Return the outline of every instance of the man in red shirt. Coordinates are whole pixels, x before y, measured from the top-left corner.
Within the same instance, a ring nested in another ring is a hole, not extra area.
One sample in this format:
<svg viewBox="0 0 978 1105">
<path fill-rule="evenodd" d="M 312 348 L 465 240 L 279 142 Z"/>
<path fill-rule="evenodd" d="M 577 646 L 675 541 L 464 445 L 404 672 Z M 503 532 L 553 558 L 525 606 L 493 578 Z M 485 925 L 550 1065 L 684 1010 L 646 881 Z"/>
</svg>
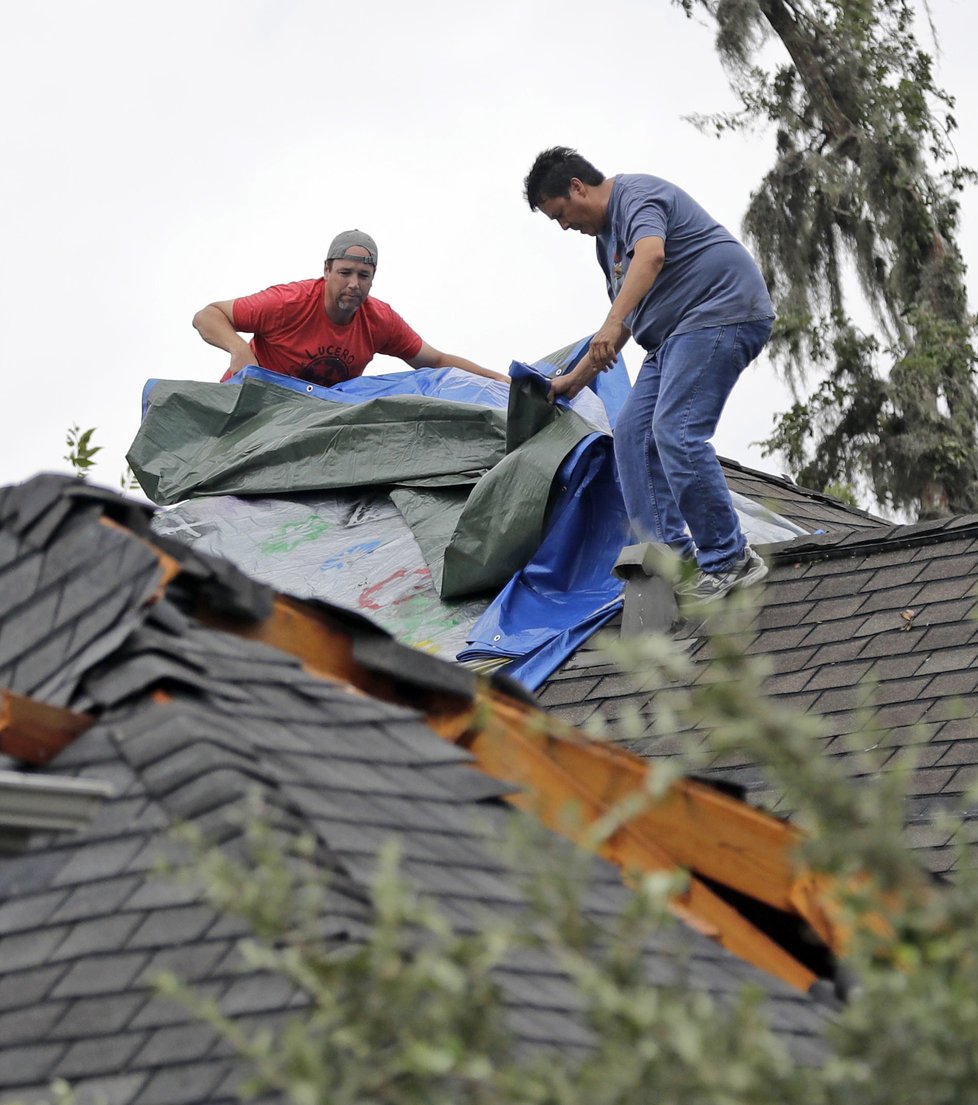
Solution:
<svg viewBox="0 0 978 1105">
<path fill-rule="evenodd" d="M 231 353 L 231 362 L 222 379 L 226 380 L 249 363 L 327 387 L 361 375 L 375 353 L 398 357 L 412 367 L 456 367 L 484 377 L 509 382 L 509 378 L 453 354 L 443 353 L 422 340 L 388 304 L 369 296 L 377 265 L 377 248 L 373 238 L 357 229 L 339 234 L 330 245 L 322 278 L 271 287 L 254 295 L 212 303 L 196 313 L 192 323 L 205 342 Z M 237 331 L 254 334 L 250 345 Z"/>
</svg>

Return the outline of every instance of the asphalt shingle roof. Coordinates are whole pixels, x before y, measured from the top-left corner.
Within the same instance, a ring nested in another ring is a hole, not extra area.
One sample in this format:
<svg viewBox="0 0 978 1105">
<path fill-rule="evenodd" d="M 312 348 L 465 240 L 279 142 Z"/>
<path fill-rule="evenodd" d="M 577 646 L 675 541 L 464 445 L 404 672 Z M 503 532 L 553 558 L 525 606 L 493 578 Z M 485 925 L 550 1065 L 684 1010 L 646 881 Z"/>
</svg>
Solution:
<svg viewBox="0 0 978 1105">
<path fill-rule="evenodd" d="M 523 908 L 523 893 L 499 857 L 496 842 L 515 812 L 500 800 L 509 788 L 473 769 L 470 754 L 433 734 L 420 715 L 307 673 L 299 662 L 268 646 L 205 627 L 190 612 L 203 596 L 245 616 L 269 597 L 227 566 L 188 556 L 189 570 L 164 592 L 158 557 L 138 537 L 148 531 L 144 512 L 70 480 L 45 479 L 0 493 L 0 687 L 37 696 L 45 688 L 61 706 L 92 711 L 99 720 L 42 770 L 48 775 L 108 780 L 117 793 L 78 834 L 34 833 L 21 852 L 0 853 L 0 1086 L 4 1097 L 31 1097 L 57 1076 L 72 1080 L 83 1103 L 100 1099 L 119 1105 L 186 1105 L 232 1101 L 239 1071 L 224 1045 L 183 1008 L 153 992 L 152 978 L 170 968 L 214 997 L 245 1025 L 278 1023 L 295 998 L 288 984 L 243 967 L 235 947 L 242 923 L 216 913 L 193 885 L 171 882 L 156 872 L 157 859 L 171 853 L 170 830 L 179 822 L 195 823 L 215 839 L 232 842 L 241 831 L 232 813 L 255 790 L 294 827 L 314 835 L 318 863 L 332 875 L 327 929 L 335 938 L 357 939 L 372 922 L 367 885 L 383 841 L 394 834 L 402 846 L 406 873 L 461 927 Z M 674 945 L 680 942 L 689 954 L 691 984 L 722 998 L 749 979 L 769 994 L 772 1024 L 807 1059 L 817 1058 L 826 1011 L 811 999 L 759 973 L 693 931 L 678 927 L 654 939 L 646 950 L 651 978 L 675 971 Z M 538 955 L 521 954 L 499 971 L 514 1030 L 524 1043 L 574 1049 L 584 1038 L 575 995 L 555 964 Z M 626 895 L 616 871 L 596 862 L 588 904 L 595 916 L 614 914 Z M 127 531 L 100 524 L 106 513 L 131 528 Z M 0 768 L 24 769 L 0 757 Z"/>
<path fill-rule="evenodd" d="M 823 493 L 803 488 L 787 477 L 776 476 L 746 467 L 735 461 L 725 458 L 719 458 L 730 490 L 759 503 L 811 533 L 841 529 L 861 531 L 887 527 L 890 523 L 863 510 L 851 507 Z"/>
</svg>

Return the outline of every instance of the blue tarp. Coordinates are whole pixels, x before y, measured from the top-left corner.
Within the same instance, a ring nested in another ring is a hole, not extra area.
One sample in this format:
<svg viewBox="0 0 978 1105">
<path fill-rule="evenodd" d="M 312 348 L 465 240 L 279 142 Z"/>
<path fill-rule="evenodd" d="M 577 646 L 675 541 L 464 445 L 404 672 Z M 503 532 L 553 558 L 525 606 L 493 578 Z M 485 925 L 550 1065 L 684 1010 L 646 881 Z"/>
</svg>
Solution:
<svg viewBox="0 0 978 1105">
<path fill-rule="evenodd" d="M 546 534 L 532 560 L 513 577 L 474 625 L 466 648 L 458 656 L 463 661 L 505 656 L 512 658 L 505 672 L 534 689 L 621 608 L 622 582 L 611 574 L 621 548 L 629 542 L 629 528 L 618 481 L 611 436 L 598 431 L 581 441 L 563 463 L 555 484 Z M 557 399 L 559 407 L 574 406 L 580 414 L 590 409 L 592 423 L 606 419 L 610 430 L 631 385 L 621 356 L 613 368 L 596 379 L 591 389 L 601 399 L 603 410 L 597 411 L 590 391 L 583 392 L 579 400 Z M 509 372 L 514 381 L 537 378 L 544 393 L 556 368 L 569 371 L 587 348 L 588 338 L 567 349 L 570 354 L 563 363 L 555 357 L 529 365 L 514 361 Z"/>
</svg>

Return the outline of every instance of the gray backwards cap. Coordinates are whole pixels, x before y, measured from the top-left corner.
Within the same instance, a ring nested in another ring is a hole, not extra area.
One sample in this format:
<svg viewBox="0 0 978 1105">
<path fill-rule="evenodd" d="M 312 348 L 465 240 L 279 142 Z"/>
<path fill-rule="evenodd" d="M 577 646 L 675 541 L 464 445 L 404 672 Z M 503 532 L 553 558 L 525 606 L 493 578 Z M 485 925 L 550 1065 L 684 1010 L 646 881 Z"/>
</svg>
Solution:
<svg viewBox="0 0 978 1105">
<path fill-rule="evenodd" d="M 326 259 L 327 261 L 346 258 L 365 262 L 377 267 L 377 245 L 371 236 L 361 231 L 355 229 L 339 233 L 333 240 L 329 248 Z M 348 257 L 348 250 L 352 247 L 362 247 L 368 251 L 369 256 L 363 257 L 355 255 Z"/>
</svg>

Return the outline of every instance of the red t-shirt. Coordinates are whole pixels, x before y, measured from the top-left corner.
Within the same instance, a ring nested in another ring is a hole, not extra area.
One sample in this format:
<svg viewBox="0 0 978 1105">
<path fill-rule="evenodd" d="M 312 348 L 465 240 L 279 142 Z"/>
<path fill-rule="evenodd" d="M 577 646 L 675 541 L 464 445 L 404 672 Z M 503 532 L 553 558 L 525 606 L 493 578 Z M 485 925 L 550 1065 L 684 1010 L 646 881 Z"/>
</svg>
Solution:
<svg viewBox="0 0 978 1105">
<path fill-rule="evenodd" d="M 349 324 L 339 325 L 331 321 L 324 309 L 324 278 L 319 278 L 271 287 L 261 292 L 236 299 L 233 304 L 234 328 L 254 334 L 251 344 L 259 366 L 323 386 L 329 386 L 360 375 L 376 352 L 410 360 L 420 352 L 422 340 L 388 304 L 368 296 L 361 305 Z"/>
</svg>

